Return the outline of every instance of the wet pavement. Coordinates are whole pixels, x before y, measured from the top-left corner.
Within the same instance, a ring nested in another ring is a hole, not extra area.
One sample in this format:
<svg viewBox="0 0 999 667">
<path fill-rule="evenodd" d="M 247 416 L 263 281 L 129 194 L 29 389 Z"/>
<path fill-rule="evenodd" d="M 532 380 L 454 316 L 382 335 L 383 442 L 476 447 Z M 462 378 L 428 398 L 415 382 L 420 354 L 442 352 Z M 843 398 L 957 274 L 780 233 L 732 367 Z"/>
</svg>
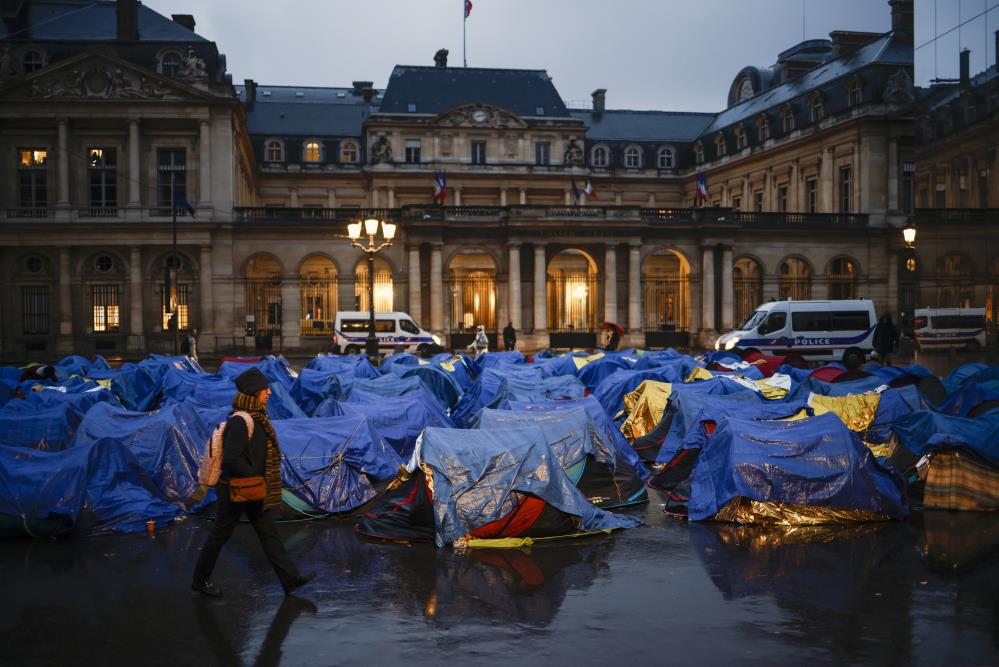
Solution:
<svg viewBox="0 0 999 667">
<path fill-rule="evenodd" d="M 350 523 L 284 523 L 281 532 L 294 559 L 319 577 L 296 598 L 285 600 L 249 525 L 241 527 L 223 552 L 214 579 L 226 592 L 221 600 L 205 599 L 189 591 L 190 574 L 205 533 L 197 517 L 155 534 L 59 541 L 13 540 L 0 541 L 0 665 L 242 665 L 519 664 L 803 665 L 999 665 L 999 514 L 925 512 L 902 522 L 808 529 L 770 529 L 711 523 L 688 524 L 661 516 L 655 492 L 652 504 L 633 511 L 647 522 L 643 527 L 592 540 L 525 551 L 494 550 L 465 553 L 370 541 L 356 536 Z"/>
</svg>

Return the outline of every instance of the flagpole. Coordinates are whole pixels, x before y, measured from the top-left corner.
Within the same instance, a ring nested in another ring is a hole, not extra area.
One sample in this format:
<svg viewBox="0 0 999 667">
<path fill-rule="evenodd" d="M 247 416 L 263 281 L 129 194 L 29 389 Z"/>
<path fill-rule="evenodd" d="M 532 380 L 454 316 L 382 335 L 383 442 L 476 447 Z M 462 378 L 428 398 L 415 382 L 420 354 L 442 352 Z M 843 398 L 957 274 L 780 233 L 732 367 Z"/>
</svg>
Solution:
<svg viewBox="0 0 999 667">
<path fill-rule="evenodd" d="M 463 66 L 467 69 L 467 17 L 465 0 L 460 0 L 461 4 L 461 10 L 463 17 Z"/>
</svg>

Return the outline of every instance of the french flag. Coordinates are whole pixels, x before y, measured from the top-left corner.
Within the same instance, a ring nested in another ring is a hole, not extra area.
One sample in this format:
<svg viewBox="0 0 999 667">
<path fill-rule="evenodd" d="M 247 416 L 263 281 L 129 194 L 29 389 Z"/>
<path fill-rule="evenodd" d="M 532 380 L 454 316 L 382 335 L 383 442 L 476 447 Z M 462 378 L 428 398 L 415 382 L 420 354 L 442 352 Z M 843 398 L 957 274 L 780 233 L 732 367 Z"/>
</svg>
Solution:
<svg viewBox="0 0 999 667">
<path fill-rule="evenodd" d="M 706 178 L 703 172 L 697 175 L 695 194 L 695 203 L 702 204 L 708 200 L 708 192 Z"/>
<path fill-rule="evenodd" d="M 472 11 L 473 6 L 471 0 L 465 0 L 464 5 L 464 18 L 467 19 Z"/>
<path fill-rule="evenodd" d="M 447 194 L 447 186 L 446 175 L 443 170 L 438 170 L 435 177 L 434 192 L 434 197 L 439 205 L 443 205 Z"/>
<path fill-rule="evenodd" d="M 598 197 L 595 191 L 589 178 L 587 178 L 584 185 L 583 191 L 589 199 L 597 200 Z"/>
</svg>

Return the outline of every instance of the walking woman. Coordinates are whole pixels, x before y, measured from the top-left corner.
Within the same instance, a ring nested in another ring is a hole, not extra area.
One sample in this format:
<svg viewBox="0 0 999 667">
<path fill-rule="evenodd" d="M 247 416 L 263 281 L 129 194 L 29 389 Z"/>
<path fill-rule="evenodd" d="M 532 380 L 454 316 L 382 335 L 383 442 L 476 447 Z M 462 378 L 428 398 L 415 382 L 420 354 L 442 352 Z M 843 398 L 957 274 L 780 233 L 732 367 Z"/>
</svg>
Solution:
<svg viewBox="0 0 999 667">
<path fill-rule="evenodd" d="M 302 575 L 291 561 L 278 534 L 276 520 L 281 502 L 281 454 L 277 438 L 266 411 L 270 391 L 267 378 L 254 367 L 240 375 L 235 381 L 238 391 L 233 401 L 233 412 L 227 422 L 223 438 L 223 458 L 220 478 L 216 488 L 218 499 L 217 518 L 199 557 L 193 576 L 192 589 L 208 596 L 222 596 L 222 590 L 209 580 L 222 548 L 231 536 L 242 515 L 246 513 L 281 584 L 287 595 L 312 580 L 314 573 Z"/>
</svg>

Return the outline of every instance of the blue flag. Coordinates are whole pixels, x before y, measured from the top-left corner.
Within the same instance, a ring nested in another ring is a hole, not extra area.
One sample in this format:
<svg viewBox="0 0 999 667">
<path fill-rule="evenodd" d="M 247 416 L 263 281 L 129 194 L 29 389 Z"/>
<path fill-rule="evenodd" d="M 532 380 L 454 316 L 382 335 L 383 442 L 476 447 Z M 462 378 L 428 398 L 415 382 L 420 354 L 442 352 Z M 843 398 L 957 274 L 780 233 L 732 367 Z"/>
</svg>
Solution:
<svg viewBox="0 0 999 667">
<path fill-rule="evenodd" d="M 571 179 L 571 193 L 575 202 L 578 204 L 581 196 L 581 193 L 576 184 L 574 179 Z"/>
<path fill-rule="evenodd" d="M 196 210 L 184 197 L 178 194 L 175 194 L 174 199 L 174 208 L 178 208 L 186 210 L 192 219 L 196 219 Z"/>
</svg>

